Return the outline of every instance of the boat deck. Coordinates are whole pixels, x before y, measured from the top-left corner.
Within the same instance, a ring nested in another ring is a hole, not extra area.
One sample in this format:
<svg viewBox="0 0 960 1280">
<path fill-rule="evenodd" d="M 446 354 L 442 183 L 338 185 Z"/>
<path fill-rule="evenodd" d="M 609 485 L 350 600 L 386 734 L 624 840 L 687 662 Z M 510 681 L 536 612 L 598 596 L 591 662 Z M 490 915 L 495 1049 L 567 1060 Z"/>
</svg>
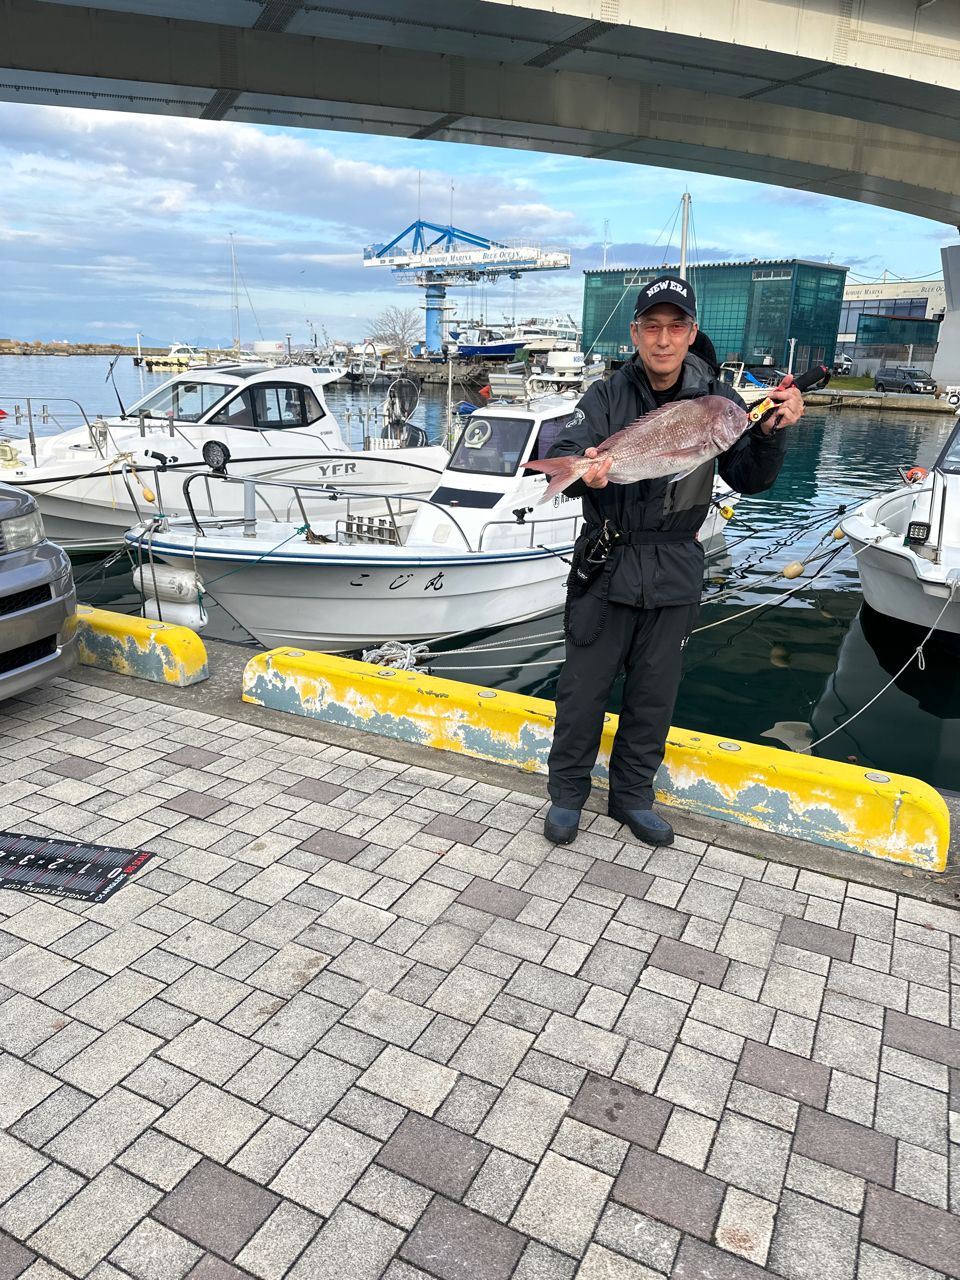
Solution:
<svg viewBox="0 0 960 1280">
<path fill-rule="evenodd" d="M 960 914 L 955 870 L 939 878 L 680 814 L 675 846 L 652 852 L 598 811 L 573 846 L 557 849 L 542 839 L 543 781 L 504 769 L 241 704 L 238 669 L 247 652 L 211 644 L 211 681 L 186 689 L 147 685 L 88 668 L 2 708 L 4 827 L 155 851 L 151 861 L 105 905 L 0 892 L 0 1105 L 5 1133 L 0 1209 L 0 1275 L 44 1276 L 441 1280 L 675 1280 L 787 1278 L 932 1280 L 957 1275 L 960 1255 Z"/>
</svg>

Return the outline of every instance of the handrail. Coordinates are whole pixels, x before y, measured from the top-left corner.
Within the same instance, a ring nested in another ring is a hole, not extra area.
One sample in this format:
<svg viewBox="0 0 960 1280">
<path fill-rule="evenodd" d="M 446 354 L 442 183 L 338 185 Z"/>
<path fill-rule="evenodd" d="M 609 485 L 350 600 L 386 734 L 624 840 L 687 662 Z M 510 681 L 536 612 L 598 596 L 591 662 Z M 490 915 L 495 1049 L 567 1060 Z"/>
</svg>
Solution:
<svg viewBox="0 0 960 1280">
<path fill-rule="evenodd" d="M 301 511 L 305 523 L 309 523 L 302 499 L 303 493 L 332 501 L 344 500 L 347 504 L 347 515 L 350 515 L 350 502 L 357 499 L 376 499 L 386 503 L 388 509 L 392 514 L 392 503 L 394 499 L 432 508 L 441 513 L 454 526 L 468 552 L 474 550 L 464 530 L 448 508 L 430 499 L 408 494 L 389 494 L 354 490 L 346 491 L 329 484 L 297 483 L 287 481 L 267 480 L 216 473 L 197 471 L 186 477 L 183 484 L 184 500 L 192 523 L 199 536 L 206 536 L 202 521 L 197 518 L 190 490 L 191 484 L 199 478 L 205 481 L 209 498 L 209 481 L 215 480 L 235 485 L 252 485 L 256 494 L 261 488 L 268 487 L 292 491 Z"/>
<path fill-rule="evenodd" d="M 70 397 L 44 397 L 40 402 L 39 412 L 34 409 L 35 396 L 2 396 L 2 400 L 13 405 L 13 425 L 20 426 L 25 416 L 27 424 L 27 437 L 34 466 L 37 466 L 36 440 L 34 422 L 36 416 L 45 425 L 53 424 L 59 433 L 75 429 L 74 427 L 61 424 L 55 414 L 51 414 L 49 407 L 51 403 L 64 403 L 76 406 L 83 424 L 87 429 L 93 447 L 102 453 L 85 410 L 80 402 Z M 4 430 L 10 425 L 9 418 L 3 418 Z M 25 412 L 20 404 L 25 405 Z"/>
<path fill-rule="evenodd" d="M 531 521 L 507 520 L 489 521 L 482 526 L 477 550 L 482 552 L 484 539 L 488 530 L 501 526 L 529 528 L 530 532 L 529 547 L 534 548 L 534 534 L 538 527 L 567 523 L 572 522 L 574 527 L 571 541 L 575 541 L 578 534 L 578 525 L 582 525 L 584 516 L 575 514 Z"/>
</svg>

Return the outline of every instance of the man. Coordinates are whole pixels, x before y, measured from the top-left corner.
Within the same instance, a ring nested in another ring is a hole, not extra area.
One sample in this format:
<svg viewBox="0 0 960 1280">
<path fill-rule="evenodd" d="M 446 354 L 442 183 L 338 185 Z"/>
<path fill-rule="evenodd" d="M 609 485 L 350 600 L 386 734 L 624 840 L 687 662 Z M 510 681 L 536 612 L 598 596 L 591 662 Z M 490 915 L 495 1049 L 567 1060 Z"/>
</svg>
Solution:
<svg viewBox="0 0 960 1280">
<path fill-rule="evenodd" d="M 548 791 L 552 802 L 543 829 L 553 843 L 570 843 L 576 836 L 599 746 L 611 687 L 621 670 L 625 675 L 622 710 L 610 762 L 608 811 L 647 844 L 666 845 L 674 840 L 671 824 L 653 811 L 653 781 L 663 757 L 681 675 L 682 651 L 699 611 L 704 555 L 696 535 L 708 512 L 715 470 L 712 461 L 675 481 L 664 478 L 608 486 L 609 456 L 600 458 L 567 493 L 582 498 L 586 526 L 575 549 L 574 566 L 585 572 L 571 574 L 565 623 L 566 655 L 557 690 L 557 718 L 549 765 Z M 636 355 L 607 381 L 594 384 L 583 397 L 571 424 L 547 455 L 579 454 L 596 459 L 598 444 L 639 417 L 671 401 L 718 394 L 743 405 L 734 391 L 718 379 L 716 367 L 690 351 L 698 335 L 694 292 L 687 281 L 665 275 L 645 286 L 639 293 L 630 333 Z M 718 459 L 720 476 L 736 491 L 748 494 L 767 490 L 779 475 L 786 446 L 782 428 L 797 422 L 804 412 L 802 398 L 789 377 L 769 394 L 780 406 L 761 426 L 752 427 Z M 596 537 L 606 527 L 608 544 L 596 550 Z"/>
</svg>

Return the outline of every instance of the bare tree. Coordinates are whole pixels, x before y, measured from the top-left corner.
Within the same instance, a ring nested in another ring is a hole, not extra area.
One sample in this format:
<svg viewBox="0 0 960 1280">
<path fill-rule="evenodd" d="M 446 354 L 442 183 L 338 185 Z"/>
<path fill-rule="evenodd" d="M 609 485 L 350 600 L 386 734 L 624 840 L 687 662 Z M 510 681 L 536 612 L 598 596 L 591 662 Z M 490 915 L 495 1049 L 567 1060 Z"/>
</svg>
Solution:
<svg viewBox="0 0 960 1280">
<path fill-rule="evenodd" d="M 413 307 L 405 308 L 390 306 L 376 317 L 370 327 L 370 340 L 388 345 L 399 355 L 406 355 L 414 341 L 421 339 L 423 335 L 423 318 L 419 308 Z"/>
</svg>

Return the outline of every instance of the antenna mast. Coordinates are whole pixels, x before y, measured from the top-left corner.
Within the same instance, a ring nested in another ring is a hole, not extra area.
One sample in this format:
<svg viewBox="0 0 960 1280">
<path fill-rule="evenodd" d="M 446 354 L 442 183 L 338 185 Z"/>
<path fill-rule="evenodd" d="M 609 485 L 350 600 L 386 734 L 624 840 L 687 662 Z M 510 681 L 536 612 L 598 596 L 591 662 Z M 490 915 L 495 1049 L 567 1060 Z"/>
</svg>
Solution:
<svg viewBox="0 0 960 1280">
<path fill-rule="evenodd" d="M 688 226 L 689 222 L 691 198 L 689 192 L 685 191 L 682 197 L 682 218 L 679 275 L 682 279 L 686 280 Z"/>
</svg>

